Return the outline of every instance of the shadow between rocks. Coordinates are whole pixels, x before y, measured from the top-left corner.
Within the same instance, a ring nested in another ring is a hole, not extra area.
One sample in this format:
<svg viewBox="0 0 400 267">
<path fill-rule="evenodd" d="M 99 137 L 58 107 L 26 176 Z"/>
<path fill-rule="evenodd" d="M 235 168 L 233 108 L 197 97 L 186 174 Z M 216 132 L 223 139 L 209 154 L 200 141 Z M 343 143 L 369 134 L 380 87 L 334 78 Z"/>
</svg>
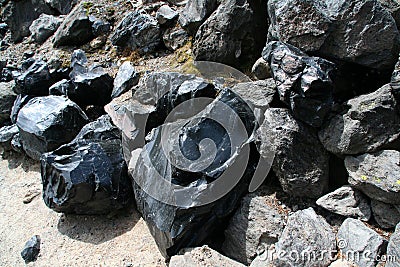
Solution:
<svg viewBox="0 0 400 267">
<path fill-rule="evenodd" d="M 108 215 L 69 215 L 63 214 L 60 218 L 57 227 L 60 233 L 67 236 L 72 239 L 83 242 L 98 245 L 113 239 L 131 230 L 140 219 L 140 215 L 133 206 L 129 207 Z"/>
<path fill-rule="evenodd" d="M 8 168 L 12 170 L 17 168 L 20 167 L 26 172 L 33 171 L 40 172 L 40 163 L 30 158 L 25 154 L 19 153 L 12 151 L 4 151 L 2 155 L 2 159 L 7 161 L 8 163 Z"/>
</svg>

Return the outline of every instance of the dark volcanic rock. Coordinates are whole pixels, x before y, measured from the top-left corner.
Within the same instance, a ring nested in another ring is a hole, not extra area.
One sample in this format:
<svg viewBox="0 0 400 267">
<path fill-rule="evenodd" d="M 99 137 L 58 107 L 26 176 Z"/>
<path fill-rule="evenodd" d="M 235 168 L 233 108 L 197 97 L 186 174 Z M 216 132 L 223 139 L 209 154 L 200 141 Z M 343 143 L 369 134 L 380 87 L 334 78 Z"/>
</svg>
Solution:
<svg viewBox="0 0 400 267">
<path fill-rule="evenodd" d="M 336 59 L 357 64 L 376 69 L 390 69 L 396 61 L 399 51 L 399 34 L 395 21 L 387 10 L 374 0 L 361 0 L 351 1 L 341 0 L 337 1 L 329 0 L 324 1 L 310 0 L 306 1 L 270 0 L 268 3 L 271 26 L 269 32 L 271 39 L 277 39 L 283 42 L 293 45 L 306 52 L 312 52 L 318 56 Z"/>
<path fill-rule="evenodd" d="M 93 33 L 95 36 L 99 36 L 106 35 L 110 32 L 111 28 L 111 24 L 109 22 L 98 19 L 94 19 L 94 21 L 92 27 Z"/>
<path fill-rule="evenodd" d="M 77 46 L 82 45 L 90 41 L 94 38 L 92 31 L 92 22 L 89 18 L 86 10 L 82 3 L 77 5 L 65 19 L 56 32 L 53 41 L 54 47 L 65 46 Z"/>
<path fill-rule="evenodd" d="M 189 35 L 186 33 L 187 32 L 178 26 L 176 27 L 167 29 L 163 35 L 163 37 L 164 45 L 169 49 L 173 51 L 174 51 L 183 46 L 189 41 Z"/>
<path fill-rule="evenodd" d="M 177 19 L 179 15 L 177 12 L 167 5 L 163 5 L 158 9 L 156 14 L 156 18 L 160 25 L 168 25 L 172 23 Z"/>
<path fill-rule="evenodd" d="M 44 201 L 48 207 L 58 212 L 82 214 L 106 214 L 126 206 L 133 196 L 132 191 L 131 182 L 128 176 L 126 164 L 123 157 L 121 141 L 121 134 L 117 127 L 112 124 L 109 116 L 102 116 L 97 120 L 86 125 L 71 143 L 62 146 L 58 149 L 52 152 L 44 154 L 41 159 L 41 168 L 43 188 L 43 197 Z"/>
<path fill-rule="evenodd" d="M 70 142 L 80 130 L 82 126 L 86 124 L 88 120 L 87 117 L 79 107 L 73 102 L 64 97 L 58 96 L 48 96 L 46 97 L 37 97 L 32 99 L 24 106 L 19 111 L 16 123 L 20 131 L 20 135 L 23 145 L 25 151 L 31 158 L 39 160 L 42 153 L 54 150 L 63 144 Z"/>
<path fill-rule="evenodd" d="M 189 33 L 194 36 L 201 25 L 216 9 L 218 5 L 218 0 L 194 0 L 192 1 L 188 1 L 181 13 L 180 12 L 179 21 L 180 25 Z"/>
<path fill-rule="evenodd" d="M 271 70 L 269 65 L 267 61 L 265 61 L 265 59 L 261 57 L 255 63 L 252 68 L 252 73 L 258 80 L 262 80 L 266 79 L 271 78 Z"/>
<path fill-rule="evenodd" d="M 396 23 L 398 30 L 400 27 L 400 3 L 396 0 L 378 0 L 379 3 L 385 8 L 389 11 Z"/>
<path fill-rule="evenodd" d="M 400 135 L 400 117 L 396 109 L 396 102 L 391 92 L 391 88 L 388 84 L 372 93 L 359 96 L 346 102 L 343 106 L 344 112 L 335 116 L 323 127 L 319 133 L 320 140 L 326 149 L 332 153 L 341 155 L 346 154 L 358 154 L 376 151 L 383 147 L 388 148 L 395 148 L 398 146 L 392 143 L 398 139 Z"/>
<path fill-rule="evenodd" d="M 391 235 L 389 243 L 387 249 L 387 255 L 391 255 L 392 256 L 394 260 L 392 261 L 388 261 L 385 266 L 388 267 L 397 267 L 398 265 L 398 259 L 400 259 L 400 222 L 396 227 L 396 228 L 395 232 Z"/>
<path fill-rule="evenodd" d="M 241 197 L 247 190 L 249 179 L 254 169 L 254 158 L 247 159 L 246 155 L 250 148 L 244 144 L 251 141 L 250 137 L 255 130 L 257 124 L 254 115 L 244 101 L 227 88 L 219 93 L 218 97 L 201 112 L 193 116 L 178 112 L 184 119 L 176 119 L 171 122 L 154 129 L 138 158 L 136 165 L 132 170 L 134 189 L 137 206 L 155 239 L 162 254 L 166 257 L 174 256 L 181 248 L 196 246 L 203 242 L 234 210 L 239 203 Z M 164 98 L 161 103 L 168 99 L 170 108 L 191 98 L 191 93 L 196 100 L 196 90 L 191 92 L 190 88 L 200 87 L 181 86 L 183 93 L 178 90 L 178 98 Z M 230 139 L 231 131 L 233 126 L 235 130 L 233 140 Z M 227 105 L 230 109 L 220 110 L 222 104 Z M 207 145 L 206 139 L 211 140 L 215 145 Z M 170 137 L 164 137 L 165 129 Z M 169 92 L 167 96 L 173 96 L 174 92 Z M 176 189 L 174 185 L 181 186 Z"/>
<path fill-rule="evenodd" d="M 52 85 L 49 89 L 49 95 L 55 95 L 64 96 L 68 96 L 69 92 L 71 92 L 74 88 L 74 87 L 71 81 L 69 80 L 64 79 Z"/>
<path fill-rule="evenodd" d="M 295 118 L 301 120 L 314 127 L 320 127 L 324 121 L 325 118 L 331 109 L 333 101 L 333 86 L 331 78 L 331 73 L 334 69 L 335 65 L 329 61 L 316 57 L 310 57 L 293 46 L 278 42 L 269 42 L 263 52 L 263 57 L 270 65 L 273 77 L 276 83 L 278 91 L 281 101 L 289 105 L 294 114 Z"/>
<path fill-rule="evenodd" d="M 276 152 L 272 167 L 280 182 L 284 191 L 293 196 L 307 197 L 316 198 L 321 196 L 328 189 L 329 175 L 329 155 L 319 141 L 315 129 L 299 121 L 295 120 L 287 109 L 271 108 L 265 112 L 265 120 L 257 132 L 256 139 L 258 141 L 260 156 L 268 158 L 273 149 Z"/>
<path fill-rule="evenodd" d="M 147 14 L 141 10 L 131 12 L 123 18 L 123 19 L 119 24 L 111 37 L 112 44 L 123 48 L 127 47 L 133 50 L 137 49 L 139 52 L 144 53 L 152 52 L 161 42 L 161 31 L 155 18 Z"/>
<path fill-rule="evenodd" d="M 257 5 L 255 1 L 250 2 L 239 0 L 228 0 L 223 2 L 211 16 L 204 22 L 196 33 L 193 45 L 193 53 L 195 60 L 202 61 L 213 61 L 229 65 L 242 67 L 245 62 L 252 62 L 258 57 L 266 38 L 257 31 L 262 31 L 262 27 L 266 28 L 267 19 L 260 16 L 266 8 L 263 4 Z"/>
<path fill-rule="evenodd" d="M 13 104 L 10 116 L 11 120 L 11 122 L 15 124 L 16 123 L 18 114 L 21 108 L 27 104 L 33 97 L 34 96 L 24 95 L 18 95 L 15 100 Z"/>
<path fill-rule="evenodd" d="M 373 217 L 380 227 L 387 229 L 390 228 L 394 228 L 400 221 L 400 205 L 393 205 L 372 199 L 371 202 L 371 206 L 373 214 Z"/>
<path fill-rule="evenodd" d="M 349 156 L 345 158 L 345 165 L 349 173 L 349 183 L 354 187 L 362 191 L 369 197 L 376 200 L 391 204 L 400 204 L 400 168 L 399 164 L 400 160 L 400 152 L 392 150 L 386 150 L 370 154 L 365 154 L 355 157 Z"/>
<path fill-rule="evenodd" d="M 13 89 L 15 84 L 14 82 L 11 82 L 7 83 L 0 83 L 0 125 L 4 125 L 2 124 L 10 119 L 10 115 L 13 105 L 14 101 L 15 101 L 17 96 L 14 92 Z"/>
<path fill-rule="evenodd" d="M 13 125 L 9 126 L 4 126 L 1 128 L 0 129 L 0 147 L 2 147 L 4 151 L 8 151 L 12 149 L 11 143 L 13 138 L 19 131 L 18 127 L 16 125 Z"/>
<path fill-rule="evenodd" d="M 45 0 L 46 3 L 50 6 L 55 9 L 61 14 L 65 15 L 69 14 L 72 9 L 74 6 L 78 1 L 79 0 Z"/>
<path fill-rule="evenodd" d="M 40 253 L 40 245 L 41 241 L 40 236 L 36 235 L 26 242 L 26 243 L 23 250 L 22 249 L 21 255 L 25 262 L 26 263 L 36 261 L 37 258 L 39 253 Z"/>
<path fill-rule="evenodd" d="M 124 93 L 128 91 L 134 86 L 138 84 L 140 76 L 138 72 L 136 72 L 134 67 L 131 65 L 129 61 L 123 63 L 120 67 L 116 76 L 114 80 L 113 90 L 111 96 L 113 98 L 117 97 Z"/>
<path fill-rule="evenodd" d="M 32 22 L 39 17 L 39 15 L 43 13 L 48 14 L 54 14 L 53 10 L 47 5 L 44 0 L 21 0 L 19 1 L 8 1 L 7 5 L 4 9 L 2 16 L 4 20 L 10 28 L 12 40 L 15 42 L 19 42 L 25 37 L 29 36 L 30 34 L 29 28 Z"/>
<path fill-rule="evenodd" d="M 28 95 L 43 96 L 48 94 L 48 90 L 52 82 L 52 79 L 50 73 L 49 68 L 46 62 L 42 60 L 36 60 L 32 59 L 24 62 L 28 64 L 22 66 L 21 72 L 14 78 L 16 83 L 16 87 L 15 91 L 18 93 L 26 94 Z"/>
<path fill-rule="evenodd" d="M 44 43 L 47 39 L 55 33 L 59 26 L 60 26 L 61 22 L 57 17 L 49 15 L 43 14 L 41 14 L 38 19 L 32 22 L 31 26 L 29 28 L 32 37 L 34 41 L 40 44 Z"/>
<path fill-rule="evenodd" d="M 20 136 L 20 134 L 18 133 L 14 135 L 11 141 L 11 147 L 15 152 L 20 153 L 24 153 L 22 142 Z"/>
</svg>

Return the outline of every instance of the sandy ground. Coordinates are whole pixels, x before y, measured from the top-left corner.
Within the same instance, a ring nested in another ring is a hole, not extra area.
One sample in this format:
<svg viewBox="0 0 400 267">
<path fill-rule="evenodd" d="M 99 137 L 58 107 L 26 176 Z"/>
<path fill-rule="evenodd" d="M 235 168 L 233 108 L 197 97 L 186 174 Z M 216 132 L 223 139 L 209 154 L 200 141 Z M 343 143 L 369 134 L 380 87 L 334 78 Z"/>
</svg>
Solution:
<svg viewBox="0 0 400 267">
<path fill-rule="evenodd" d="M 36 262 L 28 264 L 28 266 L 165 266 L 164 258 L 160 254 L 154 241 L 145 223 L 133 207 L 112 216 L 75 216 L 59 214 L 47 208 L 41 197 L 40 165 L 26 157 L 18 156 L 13 156 L 0 160 L 0 266 L 24 266 L 25 264 L 20 254 L 26 241 L 34 235 L 39 235 L 41 239 L 41 251 Z M 23 204 L 28 201 L 33 198 L 30 203 Z"/>
</svg>

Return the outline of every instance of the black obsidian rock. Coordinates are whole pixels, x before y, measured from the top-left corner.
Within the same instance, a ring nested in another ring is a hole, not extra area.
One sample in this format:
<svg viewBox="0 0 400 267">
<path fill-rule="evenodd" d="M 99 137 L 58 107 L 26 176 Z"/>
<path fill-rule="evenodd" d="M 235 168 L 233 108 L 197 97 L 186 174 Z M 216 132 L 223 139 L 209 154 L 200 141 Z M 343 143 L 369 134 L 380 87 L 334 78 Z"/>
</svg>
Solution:
<svg viewBox="0 0 400 267">
<path fill-rule="evenodd" d="M 22 66 L 21 71 L 15 78 L 16 86 L 15 92 L 30 95 L 43 96 L 48 94 L 48 89 L 52 83 L 52 79 L 50 73 L 49 68 L 46 62 L 42 60 L 35 60 L 31 58 L 25 61 Z"/>
<path fill-rule="evenodd" d="M 12 140 L 15 135 L 18 134 L 19 131 L 17 126 L 16 125 L 13 125 L 9 126 L 4 126 L 0 128 L 0 147 L 3 148 L 4 151 L 8 151 L 12 149 Z"/>
<path fill-rule="evenodd" d="M 37 257 L 40 252 L 40 245 L 41 241 L 40 236 L 36 235 L 26 242 L 26 243 L 23 250 L 22 249 L 21 255 L 25 262 L 26 263 L 36 261 Z"/>
<path fill-rule="evenodd" d="M 289 106 L 296 118 L 314 127 L 320 127 L 332 107 L 333 101 L 333 83 L 331 79 L 331 75 L 335 68 L 334 63 L 318 57 L 310 57 L 295 47 L 281 42 L 274 41 L 267 44 L 262 54 L 264 59 L 270 64 L 273 77 L 276 83 L 280 99 Z"/>
<path fill-rule="evenodd" d="M 88 122 L 88 118 L 78 105 L 64 97 L 60 96 L 49 96 L 45 97 L 36 97 L 32 99 L 24 106 L 19 111 L 16 123 L 19 129 L 20 135 L 25 152 L 32 158 L 39 160 L 42 153 L 54 150 L 63 144 L 70 142 L 77 134 L 84 125 Z"/>
<path fill-rule="evenodd" d="M 27 104 L 33 97 L 34 96 L 25 95 L 21 95 L 21 94 L 16 97 L 16 98 L 13 105 L 10 116 L 12 123 L 16 123 L 18 114 L 21 108 Z"/>
<path fill-rule="evenodd" d="M 123 157 L 121 141 L 121 133 L 119 129 L 112 124 L 109 116 L 102 116 L 97 120 L 86 125 L 71 143 L 62 146 L 58 149 L 52 152 L 44 154 L 41 158 L 41 169 L 43 189 L 43 197 L 44 201 L 48 207 L 58 212 L 81 214 L 106 214 L 112 211 L 122 208 L 128 204 L 133 195 L 131 183 L 127 171 L 127 166 Z"/>
</svg>

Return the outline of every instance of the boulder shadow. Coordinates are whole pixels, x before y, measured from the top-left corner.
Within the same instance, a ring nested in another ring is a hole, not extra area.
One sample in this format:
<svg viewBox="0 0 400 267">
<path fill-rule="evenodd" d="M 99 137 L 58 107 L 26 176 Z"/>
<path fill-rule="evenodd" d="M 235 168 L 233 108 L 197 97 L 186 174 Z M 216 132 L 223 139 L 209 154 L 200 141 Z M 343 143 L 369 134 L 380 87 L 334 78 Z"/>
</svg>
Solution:
<svg viewBox="0 0 400 267">
<path fill-rule="evenodd" d="M 60 233 L 67 236 L 72 239 L 83 242 L 98 245 L 113 239 L 124 234 L 132 229 L 140 219 L 140 215 L 133 206 L 129 207 L 108 215 L 69 215 L 63 214 L 60 218 L 57 227 Z"/>
<path fill-rule="evenodd" d="M 39 172 L 40 172 L 40 165 L 39 161 L 36 161 L 30 158 L 25 154 L 19 153 L 12 151 L 4 151 L 2 155 L 2 160 L 6 160 L 8 163 L 8 168 L 12 170 L 17 168 L 20 167 L 26 172 L 32 171 Z"/>
</svg>

